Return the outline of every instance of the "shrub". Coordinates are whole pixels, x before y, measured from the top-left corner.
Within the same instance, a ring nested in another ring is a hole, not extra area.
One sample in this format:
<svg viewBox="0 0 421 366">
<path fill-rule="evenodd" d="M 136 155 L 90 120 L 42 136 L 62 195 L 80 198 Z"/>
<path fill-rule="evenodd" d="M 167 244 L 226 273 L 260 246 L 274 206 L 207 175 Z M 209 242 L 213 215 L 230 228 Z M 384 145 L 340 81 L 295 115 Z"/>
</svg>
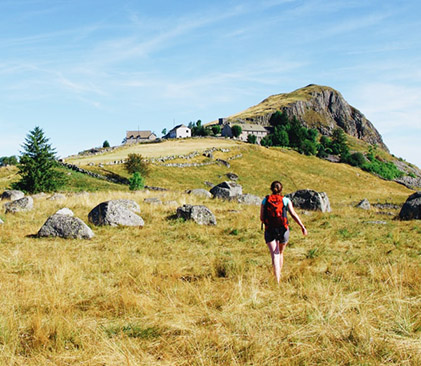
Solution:
<svg viewBox="0 0 421 366">
<path fill-rule="evenodd" d="M 109 144 L 108 140 L 105 140 L 103 143 L 103 148 L 109 148 L 110 146 L 110 142 Z"/>
<path fill-rule="evenodd" d="M 128 154 L 128 158 L 125 164 L 125 167 L 128 172 L 128 173 L 132 174 L 136 172 L 138 172 L 144 177 L 148 176 L 149 170 L 149 163 L 143 158 L 141 154 L 133 154 Z"/>
<path fill-rule="evenodd" d="M 257 142 L 257 136 L 253 135 L 254 134 L 249 134 L 247 137 L 247 142 L 252 144 L 256 144 Z"/>
<path fill-rule="evenodd" d="M 140 190 L 144 188 L 145 184 L 144 185 L 145 181 L 144 178 L 141 176 L 139 172 L 134 172 L 131 178 L 129 178 L 129 189 L 133 191 L 134 190 Z"/>
</svg>

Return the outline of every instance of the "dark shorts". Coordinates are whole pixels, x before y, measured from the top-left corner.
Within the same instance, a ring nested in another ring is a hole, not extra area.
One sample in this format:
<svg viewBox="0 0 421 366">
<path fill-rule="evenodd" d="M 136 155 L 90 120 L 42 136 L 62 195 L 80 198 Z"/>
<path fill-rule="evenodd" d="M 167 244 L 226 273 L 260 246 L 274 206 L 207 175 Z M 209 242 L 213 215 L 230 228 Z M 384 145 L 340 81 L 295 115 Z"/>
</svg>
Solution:
<svg viewBox="0 0 421 366">
<path fill-rule="evenodd" d="M 280 243 L 283 244 L 287 243 L 289 239 L 290 234 L 290 230 L 289 229 L 282 233 L 283 232 L 280 233 L 270 229 L 266 229 L 264 234 L 265 240 L 266 243 L 271 242 L 274 240 L 279 240 Z"/>
</svg>

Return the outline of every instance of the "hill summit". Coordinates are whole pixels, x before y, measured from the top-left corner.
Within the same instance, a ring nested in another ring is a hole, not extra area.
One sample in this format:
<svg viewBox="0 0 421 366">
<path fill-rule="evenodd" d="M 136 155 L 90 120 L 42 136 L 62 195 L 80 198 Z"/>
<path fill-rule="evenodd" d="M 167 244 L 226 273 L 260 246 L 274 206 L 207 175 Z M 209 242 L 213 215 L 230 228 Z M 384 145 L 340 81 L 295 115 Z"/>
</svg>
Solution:
<svg viewBox="0 0 421 366">
<path fill-rule="evenodd" d="M 389 151 L 387 147 L 384 143 L 380 134 L 369 120 L 356 108 L 348 104 L 341 94 L 331 87 L 311 84 L 303 88 L 298 89 L 290 93 L 285 93 L 273 95 L 267 98 L 260 103 L 241 112 L 228 117 L 226 120 L 230 122 L 261 124 L 268 127 L 270 118 L 277 110 L 287 114 L 291 119 L 294 115 L 305 127 L 317 129 L 321 134 L 329 136 L 336 127 L 342 128 L 347 134 L 371 144 L 376 144 L 384 150 Z"/>
</svg>

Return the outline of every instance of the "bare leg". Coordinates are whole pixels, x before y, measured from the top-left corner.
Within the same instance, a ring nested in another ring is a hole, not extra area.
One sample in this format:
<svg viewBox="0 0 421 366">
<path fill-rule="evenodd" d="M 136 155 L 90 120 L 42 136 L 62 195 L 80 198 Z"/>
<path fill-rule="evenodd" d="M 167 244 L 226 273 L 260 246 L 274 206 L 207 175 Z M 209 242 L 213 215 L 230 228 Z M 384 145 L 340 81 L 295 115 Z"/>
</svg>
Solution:
<svg viewBox="0 0 421 366">
<path fill-rule="evenodd" d="M 269 248 L 272 260 L 272 265 L 274 274 L 278 284 L 280 281 L 280 277 L 283 260 L 283 255 L 282 257 L 282 261 L 281 263 L 280 247 L 279 242 L 278 240 L 274 240 L 272 241 L 267 243 L 268 248 Z"/>
<path fill-rule="evenodd" d="M 284 259 L 283 253 L 285 248 L 287 244 L 288 243 L 280 243 L 279 246 L 279 262 L 280 268 L 279 272 L 281 273 L 283 265 Z"/>
</svg>

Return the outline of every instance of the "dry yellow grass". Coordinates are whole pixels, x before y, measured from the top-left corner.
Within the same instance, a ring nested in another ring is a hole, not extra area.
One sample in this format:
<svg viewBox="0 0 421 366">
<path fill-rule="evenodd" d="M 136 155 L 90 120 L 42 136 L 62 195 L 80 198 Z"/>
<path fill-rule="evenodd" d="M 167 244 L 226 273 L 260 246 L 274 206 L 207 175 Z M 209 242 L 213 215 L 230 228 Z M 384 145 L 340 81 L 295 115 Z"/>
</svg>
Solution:
<svg viewBox="0 0 421 366">
<path fill-rule="evenodd" d="M 0 318 L 0 365 L 327 365 L 416 365 L 421 363 L 421 330 L 420 221 L 401 222 L 388 215 L 356 209 L 352 206 L 365 196 L 371 201 L 402 203 L 411 192 L 398 184 L 380 180 L 357 169 L 340 164 L 336 165 L 290 151 L 246 146 L 240 149 L 244 158 L 232 161 L 230 169 L 215 166 L 184 169 L 153 167 L 150 180 L 171 182 L 172 192 L 100 192 L 82 196 L 71 195 L 63 202 L 35 199 L 35 211 L 10 215 L 1 215 L 5 222 L 0 228 L 0 284 L 2 291 Z M 300 188 L 311 188 L 328 192 L 333 212 L 328 214 L 299 212 L 309 231 L 309 237 L 302 237 L 296 225 L 292 224 L 291 242 L 285 253 L 285 264 L 280 287 L 272 278 L 269 253 L 264 243 L 258 216 L 258 207 L 198 198 L 181 193 L 186 187 L 193 188 L 203 181 L 221 179 L 226 171 L 236 172 L 245 191 L 263 196 L 271 179 L 282 178 L 287 192 Z M 128 228 L 93 227 L 96 236 L 91 241 L 33 238 L 47 217 L 62 207 L 68 207 L 86 222 L 89 211 L 98 203 L 113 198 L 129 198 L 139 202 L 145 225 L 144 229 Z M 157 197 L 166 202 L 204 204 L 216 214 L 218 226 L 205 227 L 171 218 L 177 206 L 151 206 L 142 201 L 147 197 Z M 386 221 L 386 225 L 369 223 L 378 220 Z"/>
<path fill-rule="evenodd" d="M 109 153 L 83 157 L 77 156 L 66 158 L 66 162 L 79 165 L 86 165 L 90 163 L 105 163 L 117 160 L 121 160 L 127 158 L 128 154 L 134 153 L 139 154 L 145 157 L 150 158 L 173 155 L 187 154 L 193 151 L 203 151 L 212 147 L 223 148 L 229 148 L 237 145 L 237 142 L 230 139 L 213 138 L 199 139 L 188 139 L 168 140 L 158 143 L 150 143 L 134 144 L 120 147 Z"/>
</svg>

